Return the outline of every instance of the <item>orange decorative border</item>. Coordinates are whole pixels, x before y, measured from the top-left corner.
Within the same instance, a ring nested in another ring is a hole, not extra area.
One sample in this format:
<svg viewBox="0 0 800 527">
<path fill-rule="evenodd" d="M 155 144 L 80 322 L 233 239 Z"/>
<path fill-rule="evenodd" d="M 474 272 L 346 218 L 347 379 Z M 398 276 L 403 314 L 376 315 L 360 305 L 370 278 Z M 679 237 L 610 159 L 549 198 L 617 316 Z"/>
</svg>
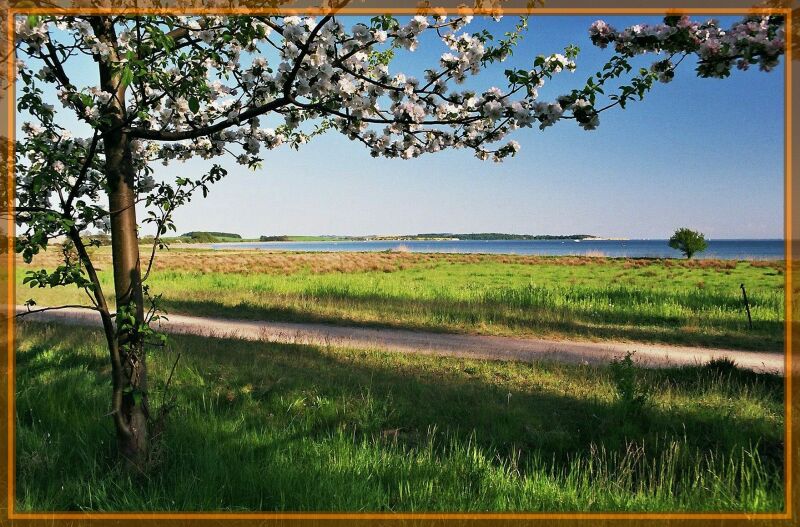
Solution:
<svg viewBox="0 0 800 527">
<path fill-rule="evenodd" d="M 556 8 L 532 7 L 461 8 L 451 7 L 345 7 L 335 8 L 313 7 L 150 7 L 146 6 L 122 7 L 88 5 L 84 7 L 28 6 L 21 2 L 16 6 L 0 7 L 0 20 L 5 17 L 7 32 L 4 57 L 9 83 L 8 93 L 0 92 L 0 98 L 9 97 L 5 111 L 0 107 L 0 122 L 5 116 L 8 141 L 6 183 L 9 201 L 13 204 L 14 178 L 14 145 L 11 139 L 15 134 L 15 99 L 8 96 L 14 92 L 14 15 L 19 14 L 165 14 L 169 13 L 230 15 L 261 14 L 279 15 L 302 14 L 310 15 L 334 13 L 345 15 L 394 14 L 405 15 L 466 12 L 476 15 L 624 15 L 662 15 L 672 13 L 714 15 L 775 14 L 786 18 L 785 93 L 785 136 L 784 231 L 786 264 L 785 281 L 785 443 L 784 453 L 785 509 L 777 513 L 428 513 L 273 513 L 163 512 L 95 513 L 68 512 L 22 513 L 14 511 L 15 485 L 14 423 L 15 309 L 15 281 L 14 222 L 11 217 L 4 228 L 7 240 L 5 268 L 0 273 L 0 288 L 5 284 L 7 295 L 7 322 L 0 335 L 6 342 L 8 381 L 6 416 L 7 434 L 7 479 L 6 508 L 0 502 L 0 526 L 9 520 L 19 524 L 58 524 L 98 520 L 102 524 L 109 520 L 123 520 L 139 522 L 173 520 L 252 521 L 313 520 L 387 522 L 383 520 L 422 520 L 426 523 L 439 520 L 470 520 L 469 525 L 476 525 L 475 520 L 488 520 L 487 525 L 495 525 L 499 521 L 550 520 L 572 520 L 576 523 L 622 520 L 661 520 L 676 524 L 700 525 L 713 520 L 730 520 L 732 524 L 757 522 L 766 525 L 799 525 L 792 499 L 800 485 L 796 480 L 800 473 L 793 470 L 794 449 L 800 457 L 800 445 L 794 444 L 792 404 L 800 402 L 800 397 L 794 397 L 792 360 L 793 346 L 793 267 L 792 263 L 793 199 L 792 73 L 793 15 L 791 8 L 756 7 L 674 7 L 658 8 L 560 7 Z"/>
</svg>

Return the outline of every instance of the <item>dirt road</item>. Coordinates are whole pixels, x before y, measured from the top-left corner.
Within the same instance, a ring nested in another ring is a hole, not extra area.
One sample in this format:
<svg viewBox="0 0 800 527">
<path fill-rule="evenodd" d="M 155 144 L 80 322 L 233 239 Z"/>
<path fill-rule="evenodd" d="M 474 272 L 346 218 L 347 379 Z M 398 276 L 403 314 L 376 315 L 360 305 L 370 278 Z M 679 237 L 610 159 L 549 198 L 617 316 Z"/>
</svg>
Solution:
<svg viewBox="0 0 800 527">
<path fill-rule="evenodd" d="M 384 350 L 405 353 L 419 353 L 458 357 L 525 361 L 552 360 L 570 363 L 606 363 L 631 351 L 635 352 L 634 360 L 644 367 L 661 367 L 704 363 L 714 358 L 729 357 L 741 367 L 757 371 L 784 374 L 785 358 L 783 352 L 758 352 L 622 342 L 601 342 L 553 340 L 439 333 L 405 330 L 352 327 L 307 323 L 291 323 L 170 315 L 161 325 L 166 332 L 262 341 Z M 64 309 L 26 315 L 24 319 L 91 326 L 100 324 L 99 315 L 93 311 L 78 309 Z M 18 313 L 27 309 L 23 306 L 17 306 Z"/>
</svg>

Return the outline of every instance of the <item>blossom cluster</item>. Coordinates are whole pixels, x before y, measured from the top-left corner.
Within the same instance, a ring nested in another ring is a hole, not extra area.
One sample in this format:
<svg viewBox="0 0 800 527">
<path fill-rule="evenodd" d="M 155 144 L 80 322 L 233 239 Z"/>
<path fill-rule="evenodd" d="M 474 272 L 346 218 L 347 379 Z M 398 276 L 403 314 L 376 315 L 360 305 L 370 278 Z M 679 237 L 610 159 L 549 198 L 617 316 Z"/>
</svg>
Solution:
<svg viewBox="0 0 800 527">
<path fill-rule="evenodd" d="M 554 123 L 564 110 L 554 111 L 554 104 L 534 104 L 537 87 L 556 72 L 575 69 L 574 61 L 558 53 L 544 58 L 541 67 L 530 69 L 529 97 L 513 97 L 526 86 L 513 86 L 504 91 L 495 86 L 480 93 L 471 90 L 453 91 L 449 85 L 462 83 L 469 75 L 477 75 L 489 61 L 485 37 L 464 30 L 473 17 L 415 16 L 402 23 L 394 19 L 368 26 L 360 22 L 349 28 L 338 18 L 290 17 L 175 17 L 161 32 L 177 35 L 193 45 L 181 48 L 181 53 L 158 50 L 156 41 L 145 65 L 137 65 L 136 51 L 148 45 L 148 35 L 136 42 L 133 21 L 119 21 L 115 44 L 93 34 L 92 25 L 83 17 L 41 18 L 35 26 L 19 18 L 17 36 L 33 58 L 47 58 L 48 25 L 70 34 L 72 41 L 60 45 L 92 55 L 98 61 L 130 68 L 135 72 L 127 103 L 131 134 L 137 140 L 131 151 L 138 162 L 185 160 L 197 155 L 206 159 L 229 152 L 232 145 L 238 145 L 237 161 L 252 165 L 262 148 L 272 149 L 282 144 L 303 144 L 313 135 L 303 124 L 322 120 L 351 138 L 363 142 L 375 156 L 409 158 L 451 147 L 473 149 L 479 157 L 498 160 L 518 150 L 494 145 L 515 128 Z M 62 82 L 47 64 L 37 74 L 40 80 L 56 84 L 59 101 L 92 125 L 99 126 L 113 95 L 101 86 L 78 87 Z M 384 52 L 395 49 L 416 50 L 424 31 L 436 31 L 446 48 L 436 68 L 427 69 L 423 79 L 390 70 L 388 61 L 374 60 Z M 254 125 L 253 110 L 271 105 L 271 119 L 281 119 L 270 128 Z M 194 133 L 221 124 L 226 126 L 211 133 Z"/>
<path fill-rule="evenodd" d="M 73 137 L 71 131 L 61 128 L 54 128 L 28 122 L 23 124 L 21 130 L 27 140 L 19 142 L 15 150 L 18 179 L 16 199 L 28 208 L 32 207 L 43 211 L 52 210 L 57 195 L 63 203 L 65 189 L 81 198 L 75 202 L 79 214 L 75 225 L 80 230 L 92 226 L 99 229 L 107 229 L 107 211 L 89 203 L 98 199 L 102 185 L 103 175 L 98 164 L 94 163 L 84 166 L 88 151 L 92 148 L 92 141 L 85 138 Z M 24 214 L 17 217 L 18 223 L 29 217 Z"/>
<path fill-rule="evenodd" d="M 344 17 L 328 16 L 246 17 L 192 16 L 116 19 L 112 37 L 99 31 L 90 17 L 20 17 L 16 21 L 17 48 L 44 65 L 30 78 L 54 85 L 60 104 L 97 129 L 109 125 L 104 120 L 115 106 L 122 106 L 133 159 L 141 168 L 154 161 L 186 160 L 196 156 L 207 159 L 231 153 L 239 163 L 255 166 L 264 150 L 287 144 L 296 148 L 324 130 L 335 129 L 366 146 L 373 156 L 411 158 L 449 148 L 471 149 L 478 158 L 500 160 L 519 151 L 518 142 L 500 143 L 514 130 L 534 126 L 543 129 L 569 118 L 588 131 L 599 126 L 599 112 L 595 106 L 594 85 L 545 102 L 538 99 L 538 90 L 555 75 L 576 70 L 575 52 L 536 57 L 529 68 L 508 73 L 508 86 L 476 90 L 456 88 L 495 62 L 505 60 L 518 35 L 494 43 L 483 31 L 468 32 L 472 16 L 414 16 L 403 22 L 392 17 L 376 17 L 369 22 L 349 25 Z M 603 21 L 594 22 L 588 32 L 593 43 L 601 47 L 611 46 L 625 58 L 644 53 L 668 53 L 651 67 L 654 77 L 665 83 L 672 79 L 676 65 L 670 56 L 696 54 L 702 76 L 726 76 L 734 65 L 743 69 L 754 63 L 767 70 L 776 66 L 785 46 L 783 20 L 776 16 L 750 17 L 724 31 L 714 20 L 701 23 L 676 15 L 657 25 L 637 25 L 618 31 Z M 62 73 L 74 53 L 83 53 L 121 73 L 118 80 L 128 85 L 124 102 L 115 100 L 116 86 L 76 86 Z M 425 32 L 436 36 L 445 49 L 421 78 L 390 69 L 391 59 L 399 50 L 416 51 Z M 59 30 L 57 39 L 50 32 L 51 25 Z M 22 75 L 28 66 L 20 60 Z"/>
<path fill-rule="evenodd" d="M 654 52 L 666 52 L 695 53 L 699 59 L 697 71 L 700 76 L 721 78 L 729 75 L 733 67 L 745 70 L 756 63 L 762 71 L 770 71 L 778 65 L 780 56 L 784 54 L 786 44 L 784 22 L 783 18 L 778 16 L 750 16 L 726 29 L 720 27 L 719 22 L 712 19 L 702 23 L 695 21 L 684 15 L 666 17 L 664 23 L 652 25 L 635 25 L 619 31 L 602 20 L 595 21 L 588 31 L 593 43 L 602 48 L 613 45 L 617 52 L 629 56 Z M 667 72 L 672 70 L 663 64 L 657 67 L 662 74 L 660 80 L 667 81 L 672 77 Z"/>
</svg>

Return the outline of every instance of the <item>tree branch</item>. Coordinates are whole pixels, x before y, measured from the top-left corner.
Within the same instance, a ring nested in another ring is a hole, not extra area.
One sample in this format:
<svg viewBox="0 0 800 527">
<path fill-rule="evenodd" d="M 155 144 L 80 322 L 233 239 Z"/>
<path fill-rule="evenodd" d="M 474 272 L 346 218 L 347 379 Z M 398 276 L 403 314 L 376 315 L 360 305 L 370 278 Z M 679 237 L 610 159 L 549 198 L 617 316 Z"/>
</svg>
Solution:
<svg viewBox="0 0 800 527">
<path fill-rule="evenodd" d="M 85 160 L 78 177 L 66 200 L 64 208 L 65 214 L 70 214 L 72 203 L 79 193 L 79 189 L 83 182 L 87 174 L 92 162 L 100 136 L 99 129 L 95 128 L 91 144 Z"/>
<path fill-rule="evenodd" d="M 99 309 L 95 307 L 83 305 L 73 304 L 75 305 L 67 305 L 47 307 L 36 309 L 30 309 L 30 306 L 28 306 L 28 310 L 24 312 L 18 313 L 15 315 L 17 318 L 32 314 L 55 310 L 68 309 L 72 309 L 77 308 L 90 310 L 95 311 L 99 311 Z"/>
<path fill-rule="evenodd" d="M 326 15 L 314 28 L 309 34 L 306 41 L 302 47 L 298 56 L 295 61 L 294 66 L 290 73 L 286 82 L 284 83 L 283 90 L 284 97 L 289 97 L 292 85 L 293 84 L 302 65 L 304 59 L 308 53 L 311 45 L 319 32 L 326 23 L 332 19 L 332 15 Z"/>
<path fill-rule="evenodd" d="M 108 346 L 112 368 L 113 393 L 112 398 L 112 411 L 117 429 L 128 438 L 132 437 L 132 432 L 122 413 L 124 377 L 119 347 L 114 324 L 97 272 L 81 239 L 79 231 L 73 225 L 68 234 L 74 244 L 80 258 L 93 285 L 96 302 L 100 313 Z"/>
<path fill-rule="evenodd" d="M 129 129 L 127 134 L 131 137 L 150 140 L 163 141 L 177 141 L 187 139 L 192 139 L 213 134 L 235 125 L 250 118 L 259 116 L 287 105 L 290 101 L 286 97 L 281 97 L 270 102 L 243 112 L 239 115 L 238 122 L 228 120 L 204 127 L 191 130 L 181 131 L 165 131 L 151 130 L 139 127 Z"/>
</svg>

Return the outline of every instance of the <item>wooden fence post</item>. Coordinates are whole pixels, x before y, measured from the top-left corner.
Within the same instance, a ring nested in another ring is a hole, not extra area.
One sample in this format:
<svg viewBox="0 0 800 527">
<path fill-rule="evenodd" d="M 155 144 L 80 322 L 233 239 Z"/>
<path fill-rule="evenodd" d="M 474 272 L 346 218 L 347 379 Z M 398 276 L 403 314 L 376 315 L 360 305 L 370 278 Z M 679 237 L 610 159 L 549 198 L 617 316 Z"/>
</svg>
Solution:
<svg viewBox="0 0 800 527">
<path fill-rule="evenodd" d="M 744 284 L 740 284 L 740 285 L 742 292 L 744 304 L 746 310 L 748 321 L 749 327 L 752 331 L 752 321 L 750 309 L 748 301 Z"/>
</svg>

